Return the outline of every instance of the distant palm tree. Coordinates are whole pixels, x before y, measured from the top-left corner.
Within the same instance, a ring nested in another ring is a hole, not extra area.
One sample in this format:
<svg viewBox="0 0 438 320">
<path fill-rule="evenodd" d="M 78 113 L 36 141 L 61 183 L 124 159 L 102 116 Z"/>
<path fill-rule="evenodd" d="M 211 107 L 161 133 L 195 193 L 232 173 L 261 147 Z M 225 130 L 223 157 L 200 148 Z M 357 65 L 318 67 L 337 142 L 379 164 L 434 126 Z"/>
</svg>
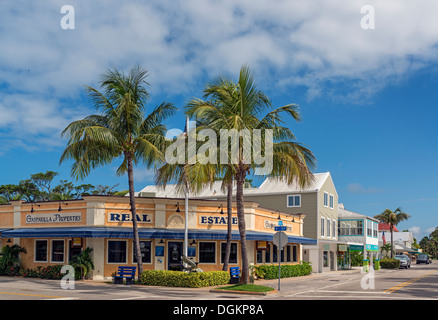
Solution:
<svg viewBox="0 0 438 320">
<path fill-rule="evenodd" d="M 390 209 L 386 209 L 380 214 L 373 217 L 377 219 L 382 223 L 384 223 L 389 224 L 391 235 L 391 258 L 393 258 L 394 247 L 393 244 L 393 234 L 394 226 L 396 226 L 401 222 L 408 219 L 410 217 L 407 213 L 403 212 L 401 208 L 400 207 L 395 210 L 396 211 L 391 211 Z"/>
<path fill-rule="evenodd" d="M 139 280 L 143 268 L 139 243 L 134 190 L 134 165 L 141 161 L 149 168 L 163 161 L 166 144 L 165 136 L 166 128 L 162 121 L 174 113 L 175 107 L 168 103 L 163 103 L 156 107 L 147 117 L 144 113 L 150 95 L 144 86 L 149 84 L 144 80 L 148 75 L 146 70 L 138 66 L 131 69 L 128 74 L 121 73 L 116 69 L 107 71 L 100 82 L 103 91 L 102 93 L 92 87 L 86 86 L 92 102 L 100 114 L 91 115 L 81 120 L 73 121 L 61 134 L 69 138 L 67 146 L 61 156 L 60 163 L 68 159 L 74 159 L 71 169 L 71 174 L 77 179 L 83 179 L 96 167 L 110 164 L 113 160 L 121 158 L 122 163 L 117 170 L 117 175 L 128 174 L 130 203 L 133 227 L 135 255 L 138 263 L 138 276 Z"/>
<path fill-rule="evenodd" d="M 282 116 L 292 116 L 296 121 L 301 119 L 296 105 L 290 104 L 274 109 L 269 98 L 261 91 L 256 88 L 256 83 L 249 67 L 244 65 L 240 71 L 239 79 L 237 83 L 222 77 L 208 84 L 204 90 L 204 99 L 193 99 L 186 107 L 187 113 L 190 117 L 194 117 L 199 121 L 216 132 L 222 129 L 234 130 L 241 134 L 245 129 L 255 141 L 255 133 L 258 128 L 261 133 L 258 143 L 263 140 L 271 129 L 274 142 L 272 154 L 268 154 L 264 144 L 260 143 L 260 150 L 256 150 L 267 157 L 271 157 L 273 167 L 271 172 L 261 173 L 264 175 L 279 178 L 285 178 L 288 184 L 296 182 L 303 187 L 309 184 L 313 179 L 313 175 L 310 169 L 314 167 L 316 159 L 311 151 L 302 145 L 293 141 L 295 137 L 289 128 L 283 126 L 284 122 Z M 246 177 L 259 168 L 254 158 L 248 159 L 244 153 L 244 139 L 240 137 L 237 151 L 233 153 L 228 152 L 228 164 L 218 165 L 216 174 L 210 174 L 211 177 L 222 175 L 226 178 L 225 184 L 230 184 L 233 178 L 236 186 L 236 199 L 238 222 L 240 237 L 242 269 L 241 282 L 248 283 L 249 277 L 249 271 L 248 256 L 246 244 L 246 230 L 244 212 L 244 202 L 243 189 Z M 267 110 L 267 114 L 262 114 Z"/>
<path fill-rule="evenodd" d="M 390 243 L 386 243 L 386 244 L 381 246 L 380 250 L 381 254 L 384 254 L 385 251 L 385 256 L 387 257 L 389 252 L 391 251 L 391 245 Z"/>
</svg>

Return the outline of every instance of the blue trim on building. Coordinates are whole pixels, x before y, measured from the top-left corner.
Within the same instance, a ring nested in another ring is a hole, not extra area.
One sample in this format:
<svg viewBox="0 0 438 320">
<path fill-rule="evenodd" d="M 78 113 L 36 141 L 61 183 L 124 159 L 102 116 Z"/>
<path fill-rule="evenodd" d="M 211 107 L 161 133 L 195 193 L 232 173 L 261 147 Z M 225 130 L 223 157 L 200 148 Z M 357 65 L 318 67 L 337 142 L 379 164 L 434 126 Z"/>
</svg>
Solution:
<svg viewBox="0 0 438 320">
<path fill-rule="evenodd" d="M 52 238 L 66 238 L 70 237 L 93 238 L 133 238 L 133 233 L 132 228 L 120 227 L 65 227 L 61 228 L 25 228 L 6 231 L 2 232 L 1 238 L 35 238 L 39 237 Z M 179 229 L 138 228 L 139 238 L 146 239 L 184 239 L 184 229 Z M 227 230 L 208 230 L 188 229 L 188 238 L 198 240 L 227 240 Z M 268 233 L 252 231 L 246 231 L 246 239 L 252 241 L 273 241 L 273 233 Z M 288 241 L 292 243 L 299 243 L 305 245 L 316 245 L 317 241 L 314 239 L 296 236 L 288 236 Z M 232 231 L 232 240 L 240 240 L 240 233 L 237 231 Z"/>
</svg>

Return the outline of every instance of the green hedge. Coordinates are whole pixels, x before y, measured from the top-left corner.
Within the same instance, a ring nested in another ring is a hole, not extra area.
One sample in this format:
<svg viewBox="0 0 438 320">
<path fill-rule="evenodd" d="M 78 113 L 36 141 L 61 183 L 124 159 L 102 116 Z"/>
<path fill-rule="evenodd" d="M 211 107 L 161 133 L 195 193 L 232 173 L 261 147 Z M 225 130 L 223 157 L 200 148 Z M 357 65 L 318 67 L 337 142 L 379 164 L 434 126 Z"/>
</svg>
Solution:
<svg viewBox="0 0 438 320">
<path fill-rule="evenodd" d="M 311 274 L 312 270 L 310 263 L 302 262 L 301 264 L 291 265 L 281 265 L 281 278 L 292 277 L 302 276 Z M 255 272 L 258 278 L 265 279 L 274 279 L 278 278 L 278 269 L 279 269 L 277 264 L 272 264 L 270 265 L 261 265 L 255 267 Z"/>
<path fill-rule="evenodd" d="M 400 261 L 396 259 L 384 258 L 382 260 L 381 258 L 380 264 L 381 268 L 396 269 L 398 269 L 400 266 Z"/>
<path fill-rule="evenodd" d="M 228 284 L 230 280 L 230 276 L 228 272 L 224 271 L 219 271 L 197 272 L 188 273 L 180 271 L 156 270 L 146 270 L 141 275 L 141 283 L 145 285 L 180 287 L 188 287 L 195 288 Z"/>
</svg>

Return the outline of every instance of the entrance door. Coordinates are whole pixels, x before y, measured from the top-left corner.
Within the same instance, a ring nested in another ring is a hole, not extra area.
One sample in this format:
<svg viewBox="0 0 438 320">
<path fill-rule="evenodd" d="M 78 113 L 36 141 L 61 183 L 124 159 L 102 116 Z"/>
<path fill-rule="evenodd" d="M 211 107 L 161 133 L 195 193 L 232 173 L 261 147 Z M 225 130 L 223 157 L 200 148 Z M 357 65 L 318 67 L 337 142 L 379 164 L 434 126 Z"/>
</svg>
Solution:
<svg viewBox="0 0 438 320">
<path fill-rule="evenodd" d="M 335 270 L 334 263 L 334 252 L 332 251 L 330 251 L 330 270 L 333 271 Z"/>
<path fill-rule="evenodd" d="M 182 269 L 182 262 L 181 258 L 183 249 L 183 243 L 181 242 L 168 242 L 168 270 L 174 270 L 181 271 Z"/>
</svg>

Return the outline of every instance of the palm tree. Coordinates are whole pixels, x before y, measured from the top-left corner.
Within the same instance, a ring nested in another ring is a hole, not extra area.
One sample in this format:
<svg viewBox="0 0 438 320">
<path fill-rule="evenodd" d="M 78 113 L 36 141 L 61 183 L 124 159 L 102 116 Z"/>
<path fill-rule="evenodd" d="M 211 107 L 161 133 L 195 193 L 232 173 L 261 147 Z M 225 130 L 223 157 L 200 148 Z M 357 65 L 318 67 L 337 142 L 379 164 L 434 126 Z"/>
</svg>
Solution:
<svg viewBox="0 0 438 320">
<path fill-rule="evenodd" d="M 382 255 L 385 251 L 385 255 L 387 258 L 389 251 L 390 253 L 391 248 L 391 244 L 390 243 L 386 243 L 386 244 L 381 246 L 380 251 Z"/>
<path fill-rule="evenodd" d="M 16 244 L 15 244 L 11 246 L 6 245 L 2 249 L 1 247 L 0 258 L 0 273 L 4 273 L 9 269 L 19 264 L 19 253 L 26 253 L 26 249 Z"/>
<path fill-rule="evenodd" d="M 87 247 L 87 248 L 82 251 L 81 254 L 76 256 L 72 259 L 71 264 L 75 269 L 80 269 L 81 277 L 83 281 L 88 275 L 91 270 L 94 270 L 94 264 L 93 260 L 91 256 L 92 248 Z"/>
<path fill-rule="evenodd" d="M 158 105 L 148 116 L 144 114 L 149 95 L 144 85 L 149 85 L 145 80 L 148 74 L 146 70 L 138 66 L 131 69 L 128 74 L 121 73 L 116 69 L 107 71 L 103 76 L 100 85 L 104 91 L 102 93 L 90 86 L 86 87 L 92 103 L 100 113 L 88 116 L 81 120 L 72 122 L 61 134 L 69 138 L 67 146 L 61 156 L 60 163 L 68 159 L 73 159 L 74 161 L 71 167 L 71 175 L 77 179 L 83 179 L 96 167 L 110 164 L 115 159 L 121 158 L 123 160 L 117 171 L 117 175 L 128 174 L 130 205 L 132 219 L 135 254 L 138 265 L 138 276 L 139 280 L 143 269 L 138 234 L 136 210 L 134 191 L 134 165 L 141 161 L 149 168 L 163 161 L 164 157 L 165 139 L 164 135 L 167 128 L 161 122 L 174 113 L 175 108 L 172 104 L 164 103 Z"/>
<path fill-rule="evenodd" d="M 395 210 L 396 211 L 391 211 L 390 209 L 386 209 L 380 214 L 373 217 L 377 219 L 382 223 L 384 223 L 389 224 L 391 235 L 391 258 L 393 258 L 394 247 L 393 244 L 393 234 L 394 226 L 396 226 L 401 222 L 408 219 L 409 217 L 408 213 L 403 212 L 401 208 L 400 207 Z"/>
<path fill-rule="evenodd" d="M 266 158 L 271 157 L 272 163 L 272 170 L 261 174 L 278 178 L 285 178 L 288 184 L 296 182 L 303 187 L 312 181 L 313 177 L 310 168 L 314 167 L 316 159 L 311 151 L 301 144 L 294 142 L 295 137 L 288 127 L 283 127 L 282 114 L 291 116 L 297 121 L 301 119 L 298 108 L 295 104 L 290 104 L 274 109 L 269 98 L 261 91 L 257 89 L 255 81 L 249 67 L 243 66 L 240 71 L 239 80 L 235 83 L 222 77 L 208 84 L 204 91 L 204 99 L 193 99 L 186 107 L 188 116 L 195 118 L 202 123 L 207 123 L 208 127 L 219 133 L 221 129 L 235 130 L 240 133 L 246 130 L 253 139 L 257 138 L 256 129 L 261 131 L 258 142 L 262 141 L 271 131 L 273 140 L 272 154 L 260 143 L 260 150 L 253 150 L 265 154 Z M 228 152 L 228 163 L 216 166 L 218 171 L 224 171 L 227 178 L 226 184 L 231 176 L 234 180 L 236 185 L 236 201 L 241 250 L 242 270 L 241 282 L 248 283 L 249 277 L 249 269 L 246 242 L 246 231 L 244 215 L 244 201 L 243 190 L 245 179 L 251 172 L 255 172 L 260 168 L 254 158 L 248 159 L 244 152 L 244 139 L 240 136 L 237 152 L 233 153 Z M 263 116 L 264 110 L 268 110 L 267 114 Z"/>
</svg>

